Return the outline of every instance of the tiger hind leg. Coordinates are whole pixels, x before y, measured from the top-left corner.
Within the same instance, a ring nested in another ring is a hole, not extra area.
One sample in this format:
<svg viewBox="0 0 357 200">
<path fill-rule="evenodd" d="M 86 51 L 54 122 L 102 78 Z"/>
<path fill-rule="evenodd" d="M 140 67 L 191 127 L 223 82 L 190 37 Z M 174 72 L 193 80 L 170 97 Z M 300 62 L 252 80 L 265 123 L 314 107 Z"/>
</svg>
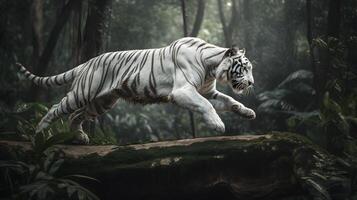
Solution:
<svg viewBox="0 0 357 200">
<path fill-rule="evenodd" d="M 87 117 L 86 108 L 88 107 L 84 107 L 82 108 L 77 110 L 69 116 L 69 118 L 70 130 L 74 133 L 74 137 L 73 138 L 72 143 L 77 144 L 88 144 L 89 142 L 89 138 L 87 134 L 83 131 L 82 125 L 83 121 L 89 119 L 88 115 Z"/>
<path fill-rule="evenodd" d="M 47 128 L 51 123 L 57 116 L 55 116 L 54 111 L 57 109 L 58 105 L 59 104 L 54 104 L 56 105 L 53 105 L 47 113 L 41 120 L 38 124 L 36 128 L 36 133 L 38 133 Z"/>
<path fill-rule="evenodd" d="M 78 110 L 71 114 L 69 118 L 71 131 L 75 133 L 72 143 L 77 144 L 88 144 L 89 142 L 89 138 L 87 134 L 83 131 L 82 124 L 84 120 L 88 120 L 93 119 L 111 109 L 117 101 L 118 99 L 117 95 L 113 95 L 109 94 L 111 95 L 106 95 L 98 98 L 89 103 L 88 105 Z"/>
<path fill-rule="evenodd" d="M 64 115 L 69 114 L 78 109 L 79 108 L 77 103 L 76 102 L 75 95 L 73 92 L 69 92 L 58 104 L 53 105 L 47 113 L 41 120 L 37 126 L 36 129 L 36 133 L 40 132 L 47 128 L 53 121 Z"/>
</svg>

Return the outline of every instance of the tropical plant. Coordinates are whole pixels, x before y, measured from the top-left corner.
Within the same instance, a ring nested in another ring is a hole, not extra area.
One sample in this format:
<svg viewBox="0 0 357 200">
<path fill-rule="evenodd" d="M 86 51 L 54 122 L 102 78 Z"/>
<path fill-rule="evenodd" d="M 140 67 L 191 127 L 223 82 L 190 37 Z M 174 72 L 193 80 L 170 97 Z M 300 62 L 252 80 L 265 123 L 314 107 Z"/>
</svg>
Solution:
<svg viewBox="0 0 357 200">
<path fill-rule="evenodd" d="M 20 104 L 14 112 L 7 112 L 8 117 L 17 119 L 16 133 L 30 140 L 31 148 L 26 154 L 31 156 L 28 158 L 19 158 L 16 160 L 4 160 L 0 161 L 0 173 L 2 178 L 0 179 L 1 193 L 10 198 L 21 199 L 99 199 L 96 195 L 81 185 L 76 181 L 83 179 L 98 182 L 98 180 L 87 176 L 79 175 L 69 175 L 58 177 L 56 174 L 64 162 L 64 153 L 53 146 L 56 144 L 62 143 L 74 137 L 61 120 L 53 125 L 46 131 L 35 133 L 35 127 L 38 118 L 39 120 L 47 110 L 47 107 L 38 103 L 32 103 L 30 104 Z M 20 152 L 18 153 L 15 152 L 15 156 L 25 154 Z"/>
<path fill-rule="evenodd" d="M 83 179 L 98 182 L 100 181 L 90 177 L 81 175 L 69 175 L 60 177 L 56 177 L 56 173 L 60 168 L 64 161 L 63 156 L 63 152 L 56 150 L 58 151 L 46 151 L 46 156 L 43 162 L 31 164 L 20 161 L 0 161 L 0 170 L 3 176 L 2 193 L 4 194 L 8 193 L 9 197 L 17 199 L 36 199 L 40 200 L 45 199 L 99 199 L 96 195 L 74 180 Z"/>
<path fill-rule="evenodd" d="M 39 137 L 43 137 L 42 140 L 53 136 L 56 137 L 65 137 L 67 133 L 69 139 L 71 135 L 68 125 L 61 119 L 58 120 L 54 123 L 47 129 L 39 135 L 36 135 L 35 132 L 36 126 L 41 118 L 47 113 L 48 107 L 40 103 L 18 103 L 13 110 L 2 110 L 1 114 L 4 120 L 0 123 L 0 130 L 3 129 L 8 131 L 0 131 L 0 136 L 11 134 L 18 138 L 26 139 L 30 139 L 35 137 Z M 38 138 L 37 142 L 42 141 Z M 51 142 L 52 140 L 47 141 Z"/>
<path fill-rule="evenodd" d="M 257 96 L 258 100 L 262 103 L 258 106 L 258 111 L 266 113 L 276 114 L 277 113 L 290 113 L 290 111 L 302 111 L 308 108 L 311 108 L 313 104 L 313 99 L 315 92 L 312 86 L 312 80 L 313 76 L 312 72 L 305 70 L 299 70 L 292 73 L 285 78 L 277 87 L 270 91 L 266 91 L 261 93 Z"/>
</svg>

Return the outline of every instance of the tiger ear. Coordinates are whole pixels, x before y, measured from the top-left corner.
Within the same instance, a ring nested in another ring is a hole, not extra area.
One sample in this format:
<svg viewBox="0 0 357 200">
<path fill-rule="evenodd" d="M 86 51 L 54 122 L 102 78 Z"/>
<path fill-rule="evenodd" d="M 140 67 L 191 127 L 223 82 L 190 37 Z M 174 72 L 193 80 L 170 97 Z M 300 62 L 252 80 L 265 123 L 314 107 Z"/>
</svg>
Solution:
<svg viewBox="0 0 357 200">
<path fill-rule="evenodd" d="M 237 55 L 237 54 L 239 50 L 234 44 L 232 47 L 228 49 L 225 53 L 225 57 L 230 57 L 236 55 Z"/>
<path fill-rule="evenodd" d="M 246 49 L 244 48 L 238 51 L 243 55 L 245 55 L 246 51 Z"/>
</svg>

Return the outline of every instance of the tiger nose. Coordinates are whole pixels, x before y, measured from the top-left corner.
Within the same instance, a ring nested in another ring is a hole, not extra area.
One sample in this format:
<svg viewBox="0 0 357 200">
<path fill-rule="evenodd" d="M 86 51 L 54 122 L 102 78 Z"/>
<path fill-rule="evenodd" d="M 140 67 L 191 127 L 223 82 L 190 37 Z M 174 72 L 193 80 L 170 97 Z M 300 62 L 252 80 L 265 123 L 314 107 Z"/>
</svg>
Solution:
<svg viewBox="0 0 357 200">
<path fill-rule="evenodd" d="M 249 80 L 248 83 L 249 87 L 250 86 L 254 84 L 254 82 Z"/>
</svg>

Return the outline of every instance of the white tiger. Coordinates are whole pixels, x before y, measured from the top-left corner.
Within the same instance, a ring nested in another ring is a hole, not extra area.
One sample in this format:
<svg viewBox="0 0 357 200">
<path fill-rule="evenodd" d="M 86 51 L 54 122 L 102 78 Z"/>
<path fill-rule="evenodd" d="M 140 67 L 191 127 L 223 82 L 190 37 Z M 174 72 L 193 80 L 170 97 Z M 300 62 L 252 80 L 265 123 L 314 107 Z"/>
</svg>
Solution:
<svg viewBox="0 0 357 200">
<path fill-rule="evenodd" d="M 111 109 L 120 97 L 132 102 L 144 103 L 171 102 L 189 110 L 196 112 L 202 115 L 209 128 L 221 132 L 225 132 L 225 125 L 215 111 L 232 111 L 246 118 L 255 119 L 255 112 L 232 98 L 216 90 L 216 80 L 229 84 L 235 93 L 240 93 L 254 83 L 252 72 L 252 65 L 245 55 L 245 51 L 234 48 L 223 48 L 206 42 L 198 38 L 187 37 L 182 38 L 163 48 L 140 50 L 135 50 L 111 52 L 100 55 L 68 71 L 58 75 L 47 77 L 39 77 L 29 72 L 26 68 L 19 64 L 20 72 L 24 74 L 26 78 L 38 85 L 48 87 L 63 85 L 72 82 L 72 87 L 65 97 L 57 104 L 53 105 L 37 126 L 36 132 L 40 132 L 49 126 L 52 121 L 66 114 L 70 114 L 69 119 L 71 130 L 75 132 L 74 143 L 88 144 L 89 138 L 82 130 L 82 122 L 87 119 L 91 119 Z"/>
</svg>

